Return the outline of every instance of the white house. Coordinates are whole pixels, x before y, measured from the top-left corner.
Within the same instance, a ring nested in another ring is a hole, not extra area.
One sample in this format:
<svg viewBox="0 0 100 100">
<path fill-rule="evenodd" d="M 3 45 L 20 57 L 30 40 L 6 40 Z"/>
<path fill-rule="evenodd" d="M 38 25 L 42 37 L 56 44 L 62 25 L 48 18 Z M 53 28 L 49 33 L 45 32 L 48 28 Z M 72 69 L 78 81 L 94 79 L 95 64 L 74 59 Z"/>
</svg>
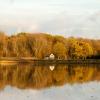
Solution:
<svg viewBox="0 0 100 100">
<path fill-rule="evenodd" d="M 49 59 L 53 59 L 51 60 L 55 59 L 55 58 L 54 54 L 50 54 Z"/>
</svg>

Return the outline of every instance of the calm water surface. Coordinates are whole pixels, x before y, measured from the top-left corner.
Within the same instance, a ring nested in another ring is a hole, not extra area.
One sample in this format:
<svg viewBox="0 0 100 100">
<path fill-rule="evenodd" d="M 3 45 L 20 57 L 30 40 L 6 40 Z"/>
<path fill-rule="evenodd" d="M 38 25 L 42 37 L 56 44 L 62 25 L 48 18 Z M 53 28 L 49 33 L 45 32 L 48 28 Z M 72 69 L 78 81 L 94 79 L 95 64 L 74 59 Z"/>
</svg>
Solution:
<svg viewBox="0 0 100 100">
<path fill-rule="evenodd" d="M 71 84 L 72 85 L 77 83 L 81 84 L 86 83 L 93 81 L 100 81 L 100 65 L 51 65 L 53 66 L 47 65 L 42 65 L 24 64 L 19 64 L 15 65 L 0 65 L 0 88 L 1 90 L 5 88 L 7 86 L 16 87 L 20 89 L 39 89 L 37 90 L 46 88 L 63 86 L 67 84 Z"/>
</svg>

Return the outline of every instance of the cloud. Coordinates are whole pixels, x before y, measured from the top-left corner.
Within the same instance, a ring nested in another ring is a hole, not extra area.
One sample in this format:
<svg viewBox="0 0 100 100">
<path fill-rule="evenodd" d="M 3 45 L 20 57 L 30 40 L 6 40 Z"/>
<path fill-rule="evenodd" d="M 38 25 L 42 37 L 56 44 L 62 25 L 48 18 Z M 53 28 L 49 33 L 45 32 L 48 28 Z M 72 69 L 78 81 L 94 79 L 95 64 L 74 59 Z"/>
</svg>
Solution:
<svg viewBox="0 0 100 100">
<path fill-rule="evenodd" d="M 14 13 L 11 9 L 9 9 L 10 13 L 8 12 L 1 12 L 0 21 L 0 30 L 5 32 L 9 34 L 11 34 L 17 32 L 25 31 L 26 32 L 46 32 L 54 34 L 58 34 L 63 35 L 67 37 L 68 36 L 82 37 L 89 38 L 99 38 L 100 40 L 100 27 L 99 29 L 100 23 L 100 11 L 91 13 L 91 12 L 88 11 L 86 12 L 75 11 L 67 10 L 57 13 L 45 13 L 47 14 L 41 12 L 36 14 L 36 16 L 34 10 L 26 9 L 21 10 L 16 8 Z"/>
<path fill-rule="evenodd" d="M 49 20 L 43 23 L 42 24 L 39 29 L 42 31 L 46 31 L 52 33 L 56 33 L 61 34 L 65 36 L 73 36 L 77 37 L 92 38 L 99 38 L 100 40 L 100 27 L 99 29 L 100 23 L 100 12 L 92 14 L 88 13 L 86 15 L 86 13 L 78 15 L 79 14 L 73 15 L 67 12 L 62 12 L 64 13 L 61 13 L 57 15 Z"/>
</svg>

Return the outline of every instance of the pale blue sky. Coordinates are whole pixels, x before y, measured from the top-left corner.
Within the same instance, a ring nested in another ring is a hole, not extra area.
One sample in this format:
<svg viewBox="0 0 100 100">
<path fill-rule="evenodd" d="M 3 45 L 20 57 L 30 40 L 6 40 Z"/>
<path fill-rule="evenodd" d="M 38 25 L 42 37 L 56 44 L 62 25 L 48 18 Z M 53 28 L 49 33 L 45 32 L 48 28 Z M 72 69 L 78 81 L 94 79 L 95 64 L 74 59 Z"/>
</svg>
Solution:
<svg viewBox="0 0 100 100">
<path fill-rule="evenodd" d="M 88 11 L 86 10 L 91 11 L 93 11 L 100 10 L 100 0 L 0 0 L 0 6 L 3 10 L 4 8 L 4 12 L 6 9 L 6 12 L 11 11 L 9 12 L 14 12 L 16 10 L 20 10 L 18 9 L 23 10 L 24 10 L 28 11 L 26 10 L 36 11 L 35 14 L 37 14 L 40 12 L 36 12 L 42 10 L 49 12 L 59 12 L 64 10 L 68 10 L 72 11 L 73 10 L 77 10 L 81 12 L 82 11 Z"/>
<path fill-rule="evenodd" d="M 71 35 L 75 36 L 79 36 L 78 34 L 82 32 L 82 36 L 85 37 L 87 37 L 87 32 L 92 35 L 93 38 L 94 36 L 94 34 L 92 33 L 98 34 L 94 37 L 100 37 L 99 32 L 100 34 L 100 30 L 98 29 L 97 28 L 100 23 L 99 19 L 100 19 L 100 17 L 98 18 L 100 11 L 100 0 L 0 0 L 0 30 L 6 32 L 6 33 L 11 34 L 15 32 L 27 31 L 28 32 L 42 32 L 57 33 L 62 34 L 67 36 L 71 36 Z M 91 19 L 92 16 L 94 20 L 95 18 L 95 22 L 92 19 L 92 22 L 90 21 Z M 93 26 L 97 25 L 98 26 L 94 28 L 93 27 Z M 96 20 L 97 20 L 99 21 L 99 24 L 98 24 Z M 90 30 L 90 28 L 92 28 L 94 29 Z M 85 24 L 87 23 L 88 21 L 88 24 Z M 90 24 L 92 23 L 92 26 Z M 79 29 L 78 27 L 79 24 Z M 97 15 L 97 19 L 96 18 Z M 86 20 L 86 23 L 85 22 Z"/>
</svg>

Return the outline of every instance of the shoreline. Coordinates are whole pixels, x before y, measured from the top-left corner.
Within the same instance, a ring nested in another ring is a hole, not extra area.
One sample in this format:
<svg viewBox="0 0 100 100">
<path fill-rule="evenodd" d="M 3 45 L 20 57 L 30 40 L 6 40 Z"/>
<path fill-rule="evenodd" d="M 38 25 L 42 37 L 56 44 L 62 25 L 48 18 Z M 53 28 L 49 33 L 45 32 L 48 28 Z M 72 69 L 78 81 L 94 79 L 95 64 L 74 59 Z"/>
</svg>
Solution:
<svg viewBox="0 0 100 100">
<path fill-rule="evenodd" d="M 68 60 L 67 58 L 67 60 L 57 59 L 35 59 L 31 57 L 24 57 L 26 58 L 22 57 L 23 58 L 19 57 L 21 58 L 11 57 L 3 57 L 1 58 L 0 59 L 0 64 L 7 63 L 7 64 L 14 63 L 14 64 L 21 63 L 30 63 L 37 64 L 35 63 L 44 64 L 100 64 L 100 59 L 84 59 L 86 60 L 80 59 L 72 59 Z"/>
</svg>

